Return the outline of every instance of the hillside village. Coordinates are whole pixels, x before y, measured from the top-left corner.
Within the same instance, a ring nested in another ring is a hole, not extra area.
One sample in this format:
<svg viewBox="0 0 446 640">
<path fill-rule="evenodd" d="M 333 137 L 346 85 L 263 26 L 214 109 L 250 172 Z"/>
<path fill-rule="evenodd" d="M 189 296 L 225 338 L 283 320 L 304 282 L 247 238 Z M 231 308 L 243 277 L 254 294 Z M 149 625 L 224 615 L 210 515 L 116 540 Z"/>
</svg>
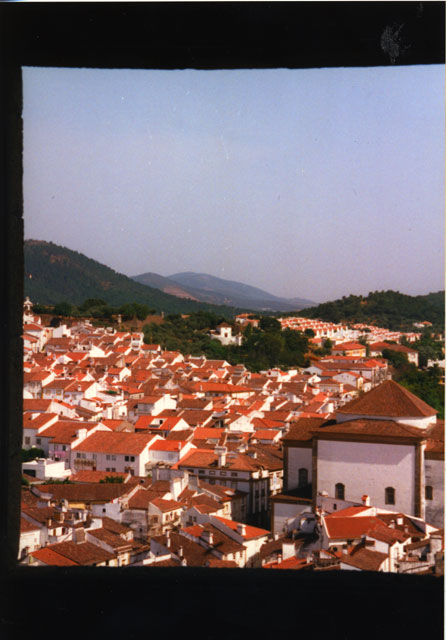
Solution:
<svg viewBox="0 0 446 640">
<path fill-rule="evenodd" d="M 414 342 L 421 333 L 404 334 L 374 327 L 338 325 L 300 318 L 281 318 L 282 328 L 313 329 L 312 344 L 316 347 L 331 339 L 331 353 L 313 360 L 309 367 L 284 370 L 276 368 L 252 374 L 244 365 L 186 355 L 144 342 L 144 333 L 94 326 L 85 320 L 56 327 L 45 326 L 28 299 L 24 306 L 23 474 L 19 563 L 32 566 L 170 566 L 284 569 L 312 571 L 346 570 L 443 575 L 444 541 L 444 421 L 437 419 L 437 411 L 394 381 L 382 351 L 391 347 L 404 353 L 417 366 L 417 351 L 398 342 Z M 225 322 L 212 335 L 224 344 L 242 340 Z M 258 321 L 243 313 L 235 319 L 241 329 Z M 358 341 L 366 328 L 369 337 L 368 349 Z"/>
</svg>

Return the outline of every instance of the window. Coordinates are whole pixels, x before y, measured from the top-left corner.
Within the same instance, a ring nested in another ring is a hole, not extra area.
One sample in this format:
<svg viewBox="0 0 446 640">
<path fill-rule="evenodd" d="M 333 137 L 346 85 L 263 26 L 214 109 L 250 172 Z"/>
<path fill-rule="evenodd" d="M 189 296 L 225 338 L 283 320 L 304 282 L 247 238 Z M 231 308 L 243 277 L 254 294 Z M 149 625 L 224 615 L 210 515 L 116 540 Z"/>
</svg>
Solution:
<svg viewBox="0 0 446 640">
<path fill-rule="evenodd" d="M 30 443 L 30 437 L 25 437 L 25 444 L 29 445 Z"/>
<path fill-rule="evenodd" d="M 385 504 L 389 504 L 394 505 L 395 503 L 395 489 L 392 487 L 387 487 L 385 490 Z"/>
<path fill-rule="evenodd" d="M 222 476 L 226 476 L 226 471 L 221 471 L 220 474 Z"/>
<path fill-rule="evenodd" d="M 109 454 L 106 455 L 106 460 L 110 460 L 111 458 Z"/>
<path fill-rule="evenodd" d="M 428 500 L 433 500 L 433 487 L 429 485 L 428 484 L 425 488 L 425 499 Z"/>
<path fill-rule="evenodd" d="M 62 451 L 66 451 L 66 445 L 62 445 Z"/>
<path fill-rule="evenodd" d="M 231 477 L 237 477 L 237 473 L 235 472 L 231 472 Z"/>
<path fill-rule="evenodd" d="M 106 472 L 109 472 L 110 470 L 110 469 L 108 466 L 106 469 Z"/>
<path fill-rule="evenodd" d="M 210 471 L 210 475 L 215 475 L 215 471 Z"/>
<path fill-rule="evenodd" d="M 341 483 L 337 483 L 335 486 L 335 496 L 337 499 L 344 500 L 345 498 L 345 485 Z"/>
<path fill-rule="evenodd" d="M 298 486 L 301 487 L 306 486 L 308 483 L 308 470 L 305 468 L 300 468 L 298 471 Z"/>
<path fill-rule="evenodd" d="M 76 453 L 76 457 L 77 459 L 81 458 L 81 454 L 80 453 Z"/>
<path fill-rule="evenodd" d="M 112 461 L 116 461 L 116 455 L 112 455 L 111 458 Z"/>
<path fill-rule="evenodd" d="M 106 508 L 103 508 L 102 511 L 102 513 L 106 513 Z"/>
<path fill-rule="evenodd" d="M 135 460 L 135 456 L 130 456 L 130 461 L 134 462 Z"/>
<path fill-rule="evenodd" d="M 198 472 L 199 474 L 203 474 L 206 472 L 203 470 L 199 470 Z"/>
<path fill-rule="evenodd" d="M 95 460 L 97 459 L 97 456 L 94 452 L 92 455 L 92 459 Z"/>
<path fill-rule="evenodd" d="M 128 462 L 130 457 L 129 456 L 125 456 L 125 461 Z"/>
</svg>

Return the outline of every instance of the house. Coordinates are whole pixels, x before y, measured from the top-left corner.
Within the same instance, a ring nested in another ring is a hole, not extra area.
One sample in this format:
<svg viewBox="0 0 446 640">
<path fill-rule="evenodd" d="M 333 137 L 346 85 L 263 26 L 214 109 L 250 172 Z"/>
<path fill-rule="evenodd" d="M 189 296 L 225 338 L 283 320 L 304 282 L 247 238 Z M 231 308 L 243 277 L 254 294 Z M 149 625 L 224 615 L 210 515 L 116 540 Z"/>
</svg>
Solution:
<svg viewBox="0 0 446 640">
<path fill-rule="evenodd" d="M 283 439 L 284 453 L 284 484 L 286 490 L 302 488 L 311 484 L 313 509 L 330 500 L 333 509 L 361 502 L 362 495 L 367 494 L 373 504 L 380 508 L 396 510 L 425 519 L 428 506 L 431 525 L 441 526 L 444 510 L 440 503 L 444 498 L 444 434 L 441 428 L 436 428 L 436 410 L 390 379 L 384 382 L 359 398 L 338 409 L 334 419 L 298 420 Z"/>
<path fill-rule="evenodd" d="M 161 439 L 159 435 L 131 433 L 125 432 L 97 431 L 71 448 L 71 468 L 75 471 L 85 468 L 97 469 L 105 471 L 129 472 L 133 475 L 144 477 L 147 473 L 147 467 L 150 458 L 149 445 L 156 440 Z"/>
<path fill-rule="evenodd" d="M 374 342 L 369 345 L 369 355 L 373 358 L 378 356 L 382 356 L 382 352 L 387 349 L 388 350 L 400 353 L 406 355 L 409 362 L 415 364 L 418 368 L 418 351 L 410 348 L 404 345 L 382 342 Z"/>
</svg>

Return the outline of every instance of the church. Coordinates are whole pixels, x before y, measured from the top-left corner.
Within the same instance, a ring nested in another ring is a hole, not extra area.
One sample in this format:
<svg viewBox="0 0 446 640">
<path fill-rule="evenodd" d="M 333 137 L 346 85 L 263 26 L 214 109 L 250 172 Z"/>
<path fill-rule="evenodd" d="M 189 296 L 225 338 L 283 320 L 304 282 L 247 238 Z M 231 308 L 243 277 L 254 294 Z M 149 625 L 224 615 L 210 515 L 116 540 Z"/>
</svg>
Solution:
<svg viewBox="0 0 446 640">
<path fill-rule="evenodd" d="M 338 409 L 332 419 L 303 418 L 294 423 L 283 440 L 284 456 L 284 492 L 274 499 L 272 519 L 274 530 L 283 529 L 284 523 L 305 510 L 321 508 L 328 513 L 356 504 L 366 503 L 376 507 L 418 517 L 437 527 L 443 527 L 444 509 L 444 421 L 437 420 L 437 411 L 393 380 L 387 380 L 367 393 Z"/>
</svg>

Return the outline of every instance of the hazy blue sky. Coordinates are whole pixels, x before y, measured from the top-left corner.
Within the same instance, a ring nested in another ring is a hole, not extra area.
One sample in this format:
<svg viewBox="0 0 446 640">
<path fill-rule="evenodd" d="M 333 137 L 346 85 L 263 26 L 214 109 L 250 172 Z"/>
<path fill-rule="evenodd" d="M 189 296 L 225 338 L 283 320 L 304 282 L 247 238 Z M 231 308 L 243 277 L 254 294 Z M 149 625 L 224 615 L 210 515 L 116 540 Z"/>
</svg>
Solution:
<svg viewBox="0 0 446 640">
<path fill-rule="evenodd" d="M 291 70 L 165 71 L 24 68 L 24 193 L 25 237 L 51 241 L 81 252 L 129 276 L 151 271 L 167 276 L 180 271 L 202 272 L 250 284 L 287 297 L 300 296 L 320 301 L 386 288 L 417 295 L 444 288 L 444 66 Z"/>
</svg>

